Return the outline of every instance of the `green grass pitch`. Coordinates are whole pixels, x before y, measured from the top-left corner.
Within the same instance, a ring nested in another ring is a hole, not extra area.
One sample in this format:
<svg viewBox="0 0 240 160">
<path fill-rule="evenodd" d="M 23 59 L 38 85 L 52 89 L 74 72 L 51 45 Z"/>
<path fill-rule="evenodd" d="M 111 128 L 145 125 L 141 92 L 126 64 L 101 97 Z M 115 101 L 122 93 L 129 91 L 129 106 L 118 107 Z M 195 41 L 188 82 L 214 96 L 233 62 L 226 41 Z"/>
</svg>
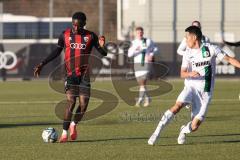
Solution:
<svg viewBox="0 0 240 160">
<path fill-rule="evenodd" d="M 162 159 L 166 160 L 200 160 L 204 159 L 215 160 L 240 160 L 240 103 L 239 99 L 240 89 L 240 81 L 236 79 L 234 80 L 217 80 L 214 95 L 205 121 L 197 132 L 188 135 L 186 145 L 177 145 L 177 138 L 180 126 L 188 122 L 190 117 L 189 110 L 184 108 L 176 118 L 165 129 L 155 146 L 147 146 L 147 140 L 154 130 L 162 113 L 174 103 L 183 86 L 183 81 L 179 80 L 173 80 L 169 81 L 173 86 L 173 90 L 167 94 L 158 97 L 154 97 L 150 108 L 136 108 L 128 105 L 121 100 L 118 106 L 111 112 L 98 118 L 80 123 L 78 127 L 79 135 L 77 141 L 64 144 L 57 143 L 49 144 L 43 142 L 41 136 L 42 130 L 47 127 L 55 127 L 60 135 L 62 128 L 62 121 L 57 118 L 54 111 L 56 102 L 64 99 L 66 97 L 50 89 L 47 81 L 17 82 L 0 82 L 0 159 L 25 159 L 23 160 L 38 159 L 92 159 L 105 160 L 109 159 L 130 160 Z M 110 81 L 95 82 L 92 86 L 98 89 L 106 90 L 116 95 L 114 90 Z M 100 103 L 100 102 L 92 98 L 89 107 L 89 111 Z"/>
</svg>

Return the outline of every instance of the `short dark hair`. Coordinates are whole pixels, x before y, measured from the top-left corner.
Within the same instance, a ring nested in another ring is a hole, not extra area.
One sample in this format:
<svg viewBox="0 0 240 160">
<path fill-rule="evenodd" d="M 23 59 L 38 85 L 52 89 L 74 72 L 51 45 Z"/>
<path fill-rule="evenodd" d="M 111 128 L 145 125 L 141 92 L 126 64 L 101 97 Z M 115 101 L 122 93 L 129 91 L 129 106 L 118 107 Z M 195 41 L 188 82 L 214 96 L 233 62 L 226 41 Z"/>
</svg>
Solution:
<svg viewBox="0 0 240 160">
<path fill-rule="evenodd" d="M 72 19 L 78 19 L 79 20 L 86 21 L 86 17 L 85 13 L 81 12 L 75 12 L 72 17 Z"/>
<path fill-rule="evenodd" d="M 143 27 L 139 26 L 135 28 L 136 32 L 138 30 L 144 31 Z"/>
<path fill-rule="evenodd" d="M 185 31 L 186 32 L 188 32 L 192 34 L 196 35 L 197 38 L 200 42 L 202 38 L 202 33 L 200 28 L 196 26 L 190 26 L 186 28 Z"/>
</svg>

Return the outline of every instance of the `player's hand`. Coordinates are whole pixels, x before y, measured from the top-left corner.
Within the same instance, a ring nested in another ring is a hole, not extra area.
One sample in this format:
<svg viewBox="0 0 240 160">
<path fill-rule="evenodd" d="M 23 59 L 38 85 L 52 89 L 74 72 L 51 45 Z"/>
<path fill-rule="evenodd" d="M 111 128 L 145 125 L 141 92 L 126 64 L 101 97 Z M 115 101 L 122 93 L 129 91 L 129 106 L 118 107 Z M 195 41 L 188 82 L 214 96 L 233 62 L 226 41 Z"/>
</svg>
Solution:
<svg viewBox="0 0 240 160">
<path fill-rule="evenodd" d="M 200 75 L 198 72 L 194 71 L 189 73 L 189 77 L 194 78 L 201 76 Z"/>
<path fill-rule="evenodd" d="M 34 75 L 35 77 L 39 77 L 40 73 L 42 69 L 43 65 L 42 63 L 38 64 L 34 69 Z"/>
<path fill-rule="evenodd" d="M 147 61 L 148 62 L 153 62 L 154 60 L 154 56 L 152 55 L 148 55 L 147 57 L 146 55 Z"/>
<path fill-rule="evenodd" d="M 142 51 L 141 46 L 138 46 L 136 49 L 136 51 L 141 51 L 141 49 Z"/>
<path fill-rule="evenodd" d="M 105 37 L 103 36 L 99 36 L 99 45 L 102 47 L 104 47 L 105 43 Z"/>
</svg>

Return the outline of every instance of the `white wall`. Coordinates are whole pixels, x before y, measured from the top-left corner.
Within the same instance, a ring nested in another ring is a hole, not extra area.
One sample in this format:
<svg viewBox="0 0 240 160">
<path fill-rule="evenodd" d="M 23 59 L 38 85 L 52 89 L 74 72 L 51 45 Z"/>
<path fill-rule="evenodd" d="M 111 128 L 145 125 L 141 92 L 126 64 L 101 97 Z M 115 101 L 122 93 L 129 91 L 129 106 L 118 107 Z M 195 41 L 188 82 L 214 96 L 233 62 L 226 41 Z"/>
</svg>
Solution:
<svg viewBox="0 0 240 160">
<path fill-rule="evenodd" d="M 173 0 L 123 0 L 123 26 L 125 30 L 131 25 L 133 20 L 137 26 L 142 25 L 145 29 L 145 34 L 150 37 L 157 42 L 173 42 L 173 18 L 174 13 L 173 6 Z M 190 25 L 193 20 L 197 20 L 201 21 L 203 33 L 209 37 L 212 42 L 216 42 L 221 39 L 217 39 L 217 35 L 221 35 L 221 17 L 222 11 L 221 0 L 177 0 L 177 19 L 176 23 L 177 27 L 177 40 L 179 43 L 184 35 L 184 29 Z M 230 35 L 225 37 L 231 40 L 240 40 L 240 0 L 225 0 L 225 19 L 224 28 L 228 35 Z"/>
</svg>

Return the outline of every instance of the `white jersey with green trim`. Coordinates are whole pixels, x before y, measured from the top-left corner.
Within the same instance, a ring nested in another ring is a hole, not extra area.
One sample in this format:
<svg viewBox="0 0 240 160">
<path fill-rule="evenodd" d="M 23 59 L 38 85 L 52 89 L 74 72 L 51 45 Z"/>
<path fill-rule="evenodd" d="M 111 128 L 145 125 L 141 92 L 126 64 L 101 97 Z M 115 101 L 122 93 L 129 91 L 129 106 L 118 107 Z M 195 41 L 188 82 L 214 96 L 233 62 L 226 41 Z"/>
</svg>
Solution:
<svg viewBox="0 0 240 160">
<path fill-rule="evenodd" d="M 210 43 L 203 43 L 199 49 L 195 49 L 187 48 L 186 50 L 186 54 L 183 55 L 182 64 L 181 68 L 186 68 L 189 72 L 194 71 L 198 72 L 201 76 L 194 78 L 186 78 L 185 81 L 185 86 L 188 86 L 197 88 L 198 90 L 202 90 L 206 92 L 212 92 L 212 91 L 214 87 L 215 73 L 216 63 L 216 59 L 217 57 L 220 61 L 221 60 L 223 59 L 225 55 L 219 47 Z"/>
<path fill-rule="evenodd" d="M 134 64 L 135 76 L 138 77 L 142 76 L 146 74 L 148 74 L 149 70 L 148 63 L 149 63 L 147 57 L 149 56 L 153 56 L 158 53 L 158 49 L 157 47 L 151 39 L 147 38 L 142 38 L 144 39 L 137 39 L 133 40 L 131 46 L 128 51 L 128 57 L 134 57 Z"/>
<path fill-rule="evenodd" d="M 187 47 L 186 38 L 184 37 L 179 46 L 177 50 L 178 55 L 183 56 L 183 55 L 186 51 Z M 203 43 L 210 43 L 210 39 L 206 36 L 203 35 L 201 41 Z"/>
</svg>

